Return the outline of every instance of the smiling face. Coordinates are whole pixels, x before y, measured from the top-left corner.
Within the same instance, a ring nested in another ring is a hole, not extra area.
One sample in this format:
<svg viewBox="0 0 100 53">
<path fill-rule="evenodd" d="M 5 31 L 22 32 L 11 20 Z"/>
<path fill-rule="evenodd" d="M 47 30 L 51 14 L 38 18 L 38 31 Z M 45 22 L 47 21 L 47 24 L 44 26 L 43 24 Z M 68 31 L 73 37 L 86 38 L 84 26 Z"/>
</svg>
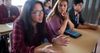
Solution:
<svg viewBox="0 0 100 53">
<path fill-rule="evenodd" d="M 61 13 L 63 13 L 67 11 L 67 6 L 68 8 L 67 1 L 60 1 L 58 4 L 58 11 Z"/>
<path fill-rule="evenodd" d="M 33 10 L 31 14 L 32 18 L 33 21 L 37 23 L 42 23 L 44 14 L 43 9 L 41 5 L 42 4 L 36 3 L 33 8 Z"/>
</svg>

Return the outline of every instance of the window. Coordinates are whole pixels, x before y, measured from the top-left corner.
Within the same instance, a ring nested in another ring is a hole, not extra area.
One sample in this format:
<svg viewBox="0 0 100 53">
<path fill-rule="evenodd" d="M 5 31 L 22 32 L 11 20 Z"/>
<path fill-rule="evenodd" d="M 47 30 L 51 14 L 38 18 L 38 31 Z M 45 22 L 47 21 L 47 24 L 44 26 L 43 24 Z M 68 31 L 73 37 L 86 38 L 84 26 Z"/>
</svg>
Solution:
<svg viewBox="0 0 100 53">
<path fill-rule="evenodd" d="M 11 4 L 12 2 L 12 5 L 19 6 L 19 5 L 23 6 L 26 0 L 12 0 Z"/>
</svg>

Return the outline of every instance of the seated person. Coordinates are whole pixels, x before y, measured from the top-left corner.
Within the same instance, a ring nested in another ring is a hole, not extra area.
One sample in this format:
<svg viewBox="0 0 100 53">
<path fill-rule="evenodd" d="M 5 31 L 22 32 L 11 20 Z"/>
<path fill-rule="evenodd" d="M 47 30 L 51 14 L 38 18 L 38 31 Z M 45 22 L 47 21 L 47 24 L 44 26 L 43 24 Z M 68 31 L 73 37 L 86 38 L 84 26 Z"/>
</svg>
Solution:
<svg viewBox="0 0 100 53">
<path fill-rule="evenodd" d="M 82 10 L 83 0 L 74 0 L 73 5 L 73 6 L 69 11 L 70 20 L 71 20 L 75 27 L 76 28 L 87 29 L 91 29 L 96 30 L 97 28 L 97 26 L 90 25 L 90 24 L 85 22 L 85 21 L 82 17 L 81 12 Z"/>
<path fill-rule="evenodd" d="M 23 9 L 22 13 L 19 17 L 19 18 L 15 20 L 13 29 L 12 34 L 11 50 L 12 53 L 51 53 L 51 50 L 47 50 L 49 49 L 44 47 L 43 48 L 37 49 L 36 48 L 42 44 L 44 43 L 44 39 L 47 38 L 50 43 L 54 45 L 56 44 L 57 45 L 65 45 L 66 42 L 66 46 L 68 44 L 68 40 L 67 39 L 69 38 L 61 36 L 54 37 L 51 34 L 50 36 L 48 35 L 44 35 L 46 34 L 45 30 L 46 32 L 45 27 L 45 17 L 44 8 L 42 3 L 38 1 L 29 0 L 27 1 L 26 2 Z M 53 38 L 52 39 L 49 37 L 53 37 Z"/>
<path fill-rule="evenodd" d="M 3 4 L 0 5 L 0 24 L 5 24 L 6 23 L 13 22 L 19 15 L 20 14 L 18 8 L 16 6 L 12 6 L 11 4 L 11 0 L 2 0 Z"/>
<path fill-rule="evenodd" d="M 70 26 L 69 27 L 72 30 L 74 29 L 74 26 L 73 23 L 70 21 L 70 19 L 69 19 L 69 15 L 68 15 L 67 8 L 68 8 L 68 0 L 61 0 L 56 7 L 54 15 L 51 16 L 51 17 L 47 19 L 46 23 L 48 28 L 47 29 L 49 29 L 49 30 L 47 30 L 49 32 L 49 35 L 51 35 L 55 37 L 57 36 L 63 36 L 66 29 L 66 27 Z M 51 36 L 50 38 L 52 38 Z M 67 26 L 67 25 L 69 25 Z"/>
<path fill-rule="evenodd" d="M 45 2 L 44 3 L 45 12 L 46 16 L 47 16 L 51 10 L 52 5 L 51 7 L 51 1 L 47 1 Z"/>
</svg>

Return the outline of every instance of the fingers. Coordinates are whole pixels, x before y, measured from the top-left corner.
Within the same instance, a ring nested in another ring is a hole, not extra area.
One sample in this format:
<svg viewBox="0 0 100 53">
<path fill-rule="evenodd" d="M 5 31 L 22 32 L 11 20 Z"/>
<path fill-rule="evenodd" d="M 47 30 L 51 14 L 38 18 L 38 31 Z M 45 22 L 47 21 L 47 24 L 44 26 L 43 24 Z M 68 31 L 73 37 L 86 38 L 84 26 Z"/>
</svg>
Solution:
<svg viewBox="0 0 100 53">
<path fill-rule="evenodd" d="M 51 49 L 47 49 L 46 48 L 45 53 L 55 53 L 55 51 Z"/>
<path fill-rule="evenodd" d="M 66 14 L 67 13 L 62 13 L 62 16 L 65 16 Z"/>
<path fill-rule="evenodd" d="M 66 12 L 60 14 L 66 19 L 69 18 L 68 13 Z"/>
<path fill-rule="evenodd" d="M 60 35 L 55 38 L 57 44 L 67 46 L 65 45 L 69 44 L 70 40 L 68 36 Z"/>
<path fill-rule="evenodd" d="M 43 48 L 44 50 L 50 47 L 52 47 L 51 43 L 50 45 L 47 45 Z"/>
<path fill-rule="evenodd" d="M 65 46 L 68 44 L 69 44 L 70 40 L 68 36 L 66 36 L 62 38 L 62 40 Z"/>
<path fill-rule="evenodd" d="M 62 39 L 70 38 L 68 36 L 60 35 L 56 37 L 59 38 L 64 38 Z"/>
<path fill-rule="evenodd" d="M 58 38 L 63 37 L 63 35 L 60 35 L 55 38 Z"/>
<path fill-rule="evenodd" d="M 52 47 L 51 43 L 50 45 L 46 45 L 46 46 L 42 48 L 42 51 L 45 53 L 55 53 L 55 51 L 54 50 L 49 48 L 50 47 Z"/>
</svg>

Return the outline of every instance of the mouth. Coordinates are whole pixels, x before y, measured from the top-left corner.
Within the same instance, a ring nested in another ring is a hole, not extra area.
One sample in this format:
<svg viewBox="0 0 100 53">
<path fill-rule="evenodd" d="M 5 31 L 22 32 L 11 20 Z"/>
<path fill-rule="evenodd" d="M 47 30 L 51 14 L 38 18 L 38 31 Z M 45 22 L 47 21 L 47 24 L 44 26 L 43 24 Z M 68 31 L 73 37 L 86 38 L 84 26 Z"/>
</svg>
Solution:
<svg viewBox="0 0 100 53">
<path fill-rule="evenodd" d="M 66 11 L 62 10 L 61 9 L 61 13 L 64 13 Z"/>
<path fill-rule="evenodd" d="M 44 20 L 41 18 L 38 20 L 41 22 Z"/>
</svg>

